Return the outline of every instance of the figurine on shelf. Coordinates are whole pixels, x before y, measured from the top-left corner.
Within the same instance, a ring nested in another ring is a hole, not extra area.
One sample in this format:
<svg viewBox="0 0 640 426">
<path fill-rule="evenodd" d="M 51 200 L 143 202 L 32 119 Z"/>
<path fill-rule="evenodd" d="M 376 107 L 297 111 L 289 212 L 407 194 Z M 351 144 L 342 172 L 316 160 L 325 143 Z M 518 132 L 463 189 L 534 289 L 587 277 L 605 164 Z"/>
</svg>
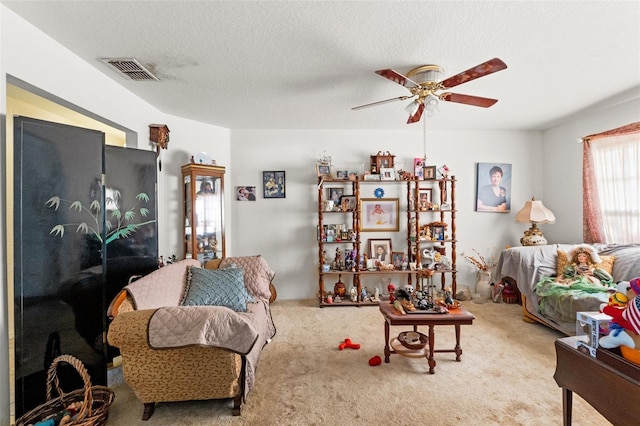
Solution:
<svg viewBox="0 0 640 426">
<path fill-rule="evenodd" d="M 350 298 L 352 302 L 357 302 L 357 291 L 356 287 L 352 286 L 350 289 L 349 294 L 350 292 Z"/>
</svg>

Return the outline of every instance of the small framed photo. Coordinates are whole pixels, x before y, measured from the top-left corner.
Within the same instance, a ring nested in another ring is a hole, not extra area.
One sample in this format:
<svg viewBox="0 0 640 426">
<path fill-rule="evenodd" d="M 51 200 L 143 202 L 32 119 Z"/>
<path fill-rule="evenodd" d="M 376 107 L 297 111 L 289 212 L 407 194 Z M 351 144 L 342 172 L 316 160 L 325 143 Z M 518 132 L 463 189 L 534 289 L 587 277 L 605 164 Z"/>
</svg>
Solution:
<svg viewBox="0 0 640 426">
<path fill-rule="evenodd" d="M 380 180 L 385 181 L 395 180 L 395 169 L 391 168 L 384 168 L 384 167 L 380 169 Z"/>
<path fill-rule="evenodd" d="M 375 262 L 383 263 L 385 264 L 391 262 L 391 257 L 392 253 L 391 246 L 391 239 L 368 239 L 369 251 L 369 258 Z"/>
<path fill-rule="evenodd" d="M 356 197 L 351 195 L 344 195 L 339 198 L 341 199 L 340 200 L 341 210 L 345 212 L 352 212 L 357 210 Z"/>
<path fill-rule="evenodd" d="M 285 171 L 263 171 L 263 198 L 285 198 Z"/>
<path fill-rule="evenodd" d="M 437 226 L 435 225 L 431 227 L 431 232 L 432 240 L 440 241 L 444 241 L 445 239 L 445 230 L 444 226 Z"/>
<path fill-rule="evenodd" d="M 433 203 L 432 188 L 419 189 L 418 206 L 418 211 L 428 211 L 433 209 Z"/>
<path fill-rule="evenodd" d="M 380 175 L 378 174 L 365 174 L 364 177 L 364 181 L 379 181 L 380 179 Z"/>
<path fill-rule="evenodd" d="M 316 168 L 318 177 L 324 177 L 331 178 L 331 165 L 327 163 L 322 163 L 318 162 L 317 164 L 316 162 Z"/>
<path fill-rule="evenodd" d="M 236 188 L 237 200 L 240 201 L 256 201 L 256 187 L 254 186 L 239 186 Z"/>
<path fill-rule="evenodd" d="M 424 169 L 424 179 L 436 179 L 436 166 L 425 166 Z"/>
<path fill-rule="evenodd" d="M 364 198 L 360 200 L 361 224 L 361 231 L 365 232 L 370 231 L 399 231 L 399 198 Z"/>
<path fill-rule="evenodd" d="M 336 173 L 336 179 L 341 180 L 347 180 L 348 178 L 349 172 L 346 170 L 338 170 L 334 173 Z"/>
<path fill-rule="evenodd" d="M 334 206 L 336 206 L 340 204 L 340 200 L 343 195 L 344 189 L 340 187 L 331 187 L 327 188 L 327 200 L 329 200 L 333 201 Z"/>
<path fill-rule="evenodd" d="M 403 252 L 392 252 L 392 262 L 396 270 L 401 270 L 405 261 L 405 253 Z"/>
</svg>

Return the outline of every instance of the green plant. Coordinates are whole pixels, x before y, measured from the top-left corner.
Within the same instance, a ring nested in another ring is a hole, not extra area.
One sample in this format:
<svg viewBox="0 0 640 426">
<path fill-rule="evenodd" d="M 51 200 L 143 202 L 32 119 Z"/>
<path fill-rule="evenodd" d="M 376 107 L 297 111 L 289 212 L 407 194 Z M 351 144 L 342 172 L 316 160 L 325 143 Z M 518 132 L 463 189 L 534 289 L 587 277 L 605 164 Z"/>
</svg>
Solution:
<svg viewBox="0 0 640 426">
<path fill-rule="evenodd" d="M 105 241 L 105 245 L 119 238 L 128 238 L 141 227 L 146 224 L 155 223 L 155 219 L 135 223 L 139 216 L 141 218 L 147 217 L 150 213 L 149 209 L 140 204 L 149 202 L 149 196 L 145 193 L 141 192 L 134 197 L 137 201 L 135 206 L 123 212 L 118 208 L 111 210 L 110 217 L 116 220 L 115 227 L 110 220 L 106 220 Z M 50 233 L 64 237 L 65 227 L 76 227 L 75 231 L 86 234 L 91 234 L 101 243 L 103 242 L 100 224 L 101 218 L 101 203 L 97 200 L 92 201 L 88 208 L 83 205 L 81 201 L 73 201 L 62 199 L 57 196 L 53 196 L 45 203 L 47 207 L 52 208 L 57 211 L 61 204 L 65 203 L 69 204 L 69 210 L 73 210 L 82 215 L 88 215 L 90 219 L 88 224 L 87 221 L 61 224 L 56 225 L 51 229 Z M 118 190 L 114 190 L 112 196 L 106 198 L 106 204 L 119 205 L 120 193 Z"/>
</svg>

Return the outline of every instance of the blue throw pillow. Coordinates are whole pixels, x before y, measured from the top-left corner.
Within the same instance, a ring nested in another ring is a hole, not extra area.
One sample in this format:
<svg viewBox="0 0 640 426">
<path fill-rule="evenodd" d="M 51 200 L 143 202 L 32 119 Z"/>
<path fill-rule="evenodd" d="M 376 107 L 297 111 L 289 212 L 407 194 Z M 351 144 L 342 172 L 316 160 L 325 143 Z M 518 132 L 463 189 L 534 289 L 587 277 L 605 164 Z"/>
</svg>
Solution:
<svg viewBox="0 0 640 426">
<path fill-rule="evenodd" d="M 187 289 L 181 305 L 190 306 L 204 305 L 215 306 L 224 306 L 238 312 L 246 312 L 247 308 L 246 304 L 251 298 L 246 289 L 244 283 L 244 276 L 242 268 L 232 268 L 211 270 L 190 266 L 187 278 Z"/>
</svg>

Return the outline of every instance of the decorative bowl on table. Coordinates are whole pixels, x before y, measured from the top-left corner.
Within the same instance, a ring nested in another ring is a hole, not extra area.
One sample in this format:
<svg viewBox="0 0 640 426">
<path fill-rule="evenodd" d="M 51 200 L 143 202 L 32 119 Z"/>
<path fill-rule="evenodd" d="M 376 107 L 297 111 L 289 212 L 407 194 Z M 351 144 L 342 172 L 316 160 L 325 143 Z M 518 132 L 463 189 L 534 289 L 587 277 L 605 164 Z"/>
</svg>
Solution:
<svg viewBox="0 0 640 426">
<path fill-rule="evenodd" d="M 406 332 L 401 332 L 398 336 L 398 341 L 406 348 L 412 350 L 419 350 L 424 348 L 428 342 L 428 336 L 422 333 L 411 331 Z"/>
</svg>

